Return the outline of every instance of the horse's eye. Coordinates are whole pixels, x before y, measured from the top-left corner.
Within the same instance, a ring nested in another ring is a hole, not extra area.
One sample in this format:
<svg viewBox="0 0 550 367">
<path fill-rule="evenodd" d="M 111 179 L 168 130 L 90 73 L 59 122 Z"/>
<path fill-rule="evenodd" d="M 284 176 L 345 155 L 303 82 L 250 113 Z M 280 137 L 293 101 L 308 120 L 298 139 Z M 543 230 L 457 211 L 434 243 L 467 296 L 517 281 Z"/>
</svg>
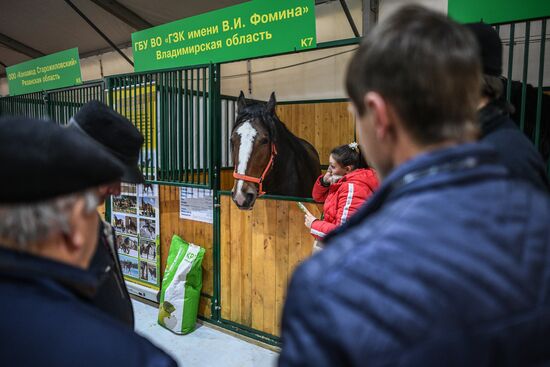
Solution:
<svg viewBox="0 0 550 367">
<path fill-rule="evenodd" d="M 260 144 L 262 145 L 266 145 L 268 143 L 268 139 L 266 138 L 264 138 L 260 140 Z"/>
</svg>

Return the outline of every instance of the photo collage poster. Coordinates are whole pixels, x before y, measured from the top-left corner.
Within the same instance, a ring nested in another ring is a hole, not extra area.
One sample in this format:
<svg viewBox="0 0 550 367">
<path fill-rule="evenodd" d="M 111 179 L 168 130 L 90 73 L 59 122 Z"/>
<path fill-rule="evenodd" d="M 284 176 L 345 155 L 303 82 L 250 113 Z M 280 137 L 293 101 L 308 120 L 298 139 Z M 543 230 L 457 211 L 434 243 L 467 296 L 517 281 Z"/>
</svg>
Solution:
<svg viewBox="0 0 550 367">
<path fill-rule="evenodd" d="M 115 234 L 117 247 L 123 274 L 130 280 L 138 280 L 142 283 L 158 288 L 160 283 L 160 263 L 159 244 L 160 240 L 159 231 L 160 226 L 159 219 L 159 200 L 158 185 L 152 184 L 134 184 L 122 183 L 121 195 L 111 198 L 111 220 Z"/>
</svg>

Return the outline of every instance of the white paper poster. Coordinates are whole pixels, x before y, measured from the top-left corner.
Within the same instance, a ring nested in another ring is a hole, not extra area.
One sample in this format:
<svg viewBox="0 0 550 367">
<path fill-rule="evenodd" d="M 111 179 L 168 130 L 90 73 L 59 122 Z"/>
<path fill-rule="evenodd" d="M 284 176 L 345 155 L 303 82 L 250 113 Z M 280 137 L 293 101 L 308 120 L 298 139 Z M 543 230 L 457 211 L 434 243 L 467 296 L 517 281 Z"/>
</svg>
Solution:
<svg viewBox="0 0 550 367">
<path fill-rule="evenodd" d="M 122 183 L 122 190 L 121 195 L 112 198 L 112 225 L 115 230 L 115 238 L 123 274 L 131 279 L 137 279 L 157 288 L 159 287 L 160 262 L 159 249 L 160 238 L 159 233 L 160 226 L 159 219 L 159 204 L 158 185 L 152 184 L 135 185 L 135 184 Z"/>
<path fill-rule="evenodd" d="M 181 188 L 180 193 L 180 218 L 207 223 L 213 223 L 213 197 L 212 190 L 195 188 Z"/>
</svg>

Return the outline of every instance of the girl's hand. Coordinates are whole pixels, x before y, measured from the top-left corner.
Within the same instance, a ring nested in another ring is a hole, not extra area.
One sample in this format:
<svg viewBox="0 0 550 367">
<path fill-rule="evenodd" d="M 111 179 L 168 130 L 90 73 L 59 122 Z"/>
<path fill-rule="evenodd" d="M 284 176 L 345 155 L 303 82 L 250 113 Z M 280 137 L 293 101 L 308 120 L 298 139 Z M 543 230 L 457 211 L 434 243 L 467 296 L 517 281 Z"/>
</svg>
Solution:
<svg viewBox="0 0 550 367">
<path fill-rule="evenodd" d="M 308 214 L 305 214 L 305 224 L 307 228 L 311 228 L 313 222 L 318 219 L 310 213 L 306 213 Z"/>
<path fill-rule="evenodd" d="M 337 175 L 331 175 L 330 179 L 330 183 L 331 185 L 337 183 L 341 178 L 342 180 L 343 176 Z"/>
<path fill-rule="evenodd" d="M 324 185 L 328 186 L 329 185 L 331 184 L 331 180 L 332 174 L 329 169 L 324 176 L 322 180 Z"/>
</svg>

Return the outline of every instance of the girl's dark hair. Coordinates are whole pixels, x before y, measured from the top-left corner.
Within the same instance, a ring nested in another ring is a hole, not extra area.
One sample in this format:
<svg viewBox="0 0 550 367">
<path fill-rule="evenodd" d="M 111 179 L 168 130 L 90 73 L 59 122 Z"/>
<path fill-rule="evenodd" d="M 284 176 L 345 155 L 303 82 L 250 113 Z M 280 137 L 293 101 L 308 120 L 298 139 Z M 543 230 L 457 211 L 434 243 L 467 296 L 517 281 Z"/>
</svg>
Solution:
<svg viewBox="0 0 550 367">
<path fill-rule="evenodd" d="M 335 148 L 331 151 L 331 154 L 338 164 L 344 167 L 347 166 L 352 166 L 356 169 L 361 168 L 369 168 L 369 167 L 363 156 L 360 151 L 359 146 L 352 148 L 348 144 L 344 144 Z"/>
</svg>

